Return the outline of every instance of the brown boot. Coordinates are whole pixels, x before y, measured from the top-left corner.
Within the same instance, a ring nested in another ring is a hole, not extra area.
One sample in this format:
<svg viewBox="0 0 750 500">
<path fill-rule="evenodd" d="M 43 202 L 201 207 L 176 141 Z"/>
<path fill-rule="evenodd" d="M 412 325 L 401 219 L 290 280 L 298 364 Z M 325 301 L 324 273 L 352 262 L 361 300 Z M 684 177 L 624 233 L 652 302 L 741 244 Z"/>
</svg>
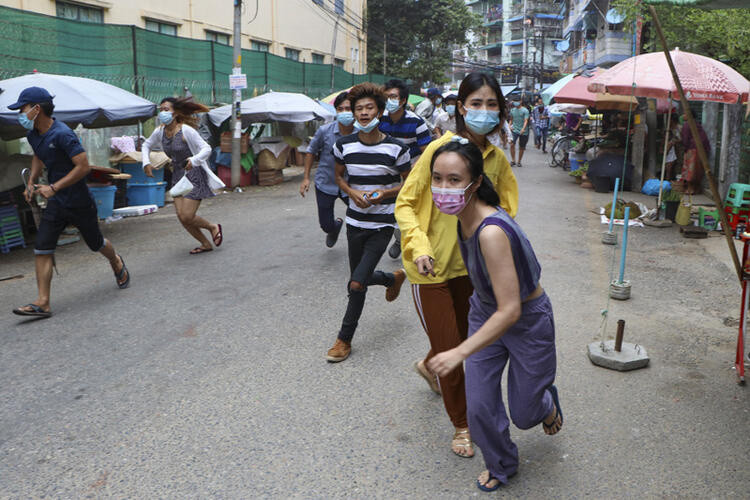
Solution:
<svg viewBox="0 0 750 500">
<path fill-rule="evenodd" d="M 401 287 L 405 280 L 406 274 L 404 269 L 400 269 L 393 273 L 394 275 L 394 282 L 391 286 L 387 287 L 385 293 L 385 297 L 386 301 L 391 302 L 395 300 L 399 295 Z"/>
<path fill-rule="evenodd" d="M 337 338 L 332 348 L 328 350 L 326 358 L 328 362 L 340 362 L 348 358 L 350 354 L 351 350 L 351 344 L 343 341 Z"/>
</svg>

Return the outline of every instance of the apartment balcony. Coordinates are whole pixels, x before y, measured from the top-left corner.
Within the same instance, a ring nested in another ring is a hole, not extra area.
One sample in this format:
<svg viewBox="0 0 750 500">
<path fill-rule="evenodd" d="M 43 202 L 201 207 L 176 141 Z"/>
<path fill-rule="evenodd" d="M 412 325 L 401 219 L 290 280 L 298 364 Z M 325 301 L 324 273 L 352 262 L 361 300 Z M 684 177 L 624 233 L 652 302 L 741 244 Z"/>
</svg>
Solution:
<svg viewBox="0 0 750 500">
<path fill-rule="evenodd" d="M 593 41 L 589 41 L 585 48 L 581 48 L 573 52 L 570 64 L 570 71 L 577 71 L 582 69 L 591 68 L 595 66 L 596 45 Z"/>
<path fill-rule="evenodd" d="M 630 57 L 632 53 L 632 35 L 623 32 L 611 31 L 605 31 L 603 36 L 598 37 L 596 43 L 596 48 L 594 56 L 596 66 L 611 66 Z"/>
</svg>

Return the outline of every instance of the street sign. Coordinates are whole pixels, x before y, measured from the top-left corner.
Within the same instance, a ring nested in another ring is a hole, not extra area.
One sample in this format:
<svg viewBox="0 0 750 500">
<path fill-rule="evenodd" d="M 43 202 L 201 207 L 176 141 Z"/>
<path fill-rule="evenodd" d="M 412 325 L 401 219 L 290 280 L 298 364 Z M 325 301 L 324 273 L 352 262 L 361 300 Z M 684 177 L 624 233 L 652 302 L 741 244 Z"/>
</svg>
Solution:
<svg viewBox="0 0 750 500">
<path fill-rule="evenodd" d="M 245 74 L 234 74 L 229 76 L 229 84 L 230 90 L 238 90 L 247 88 L 247 80 Z"/>
</svg>

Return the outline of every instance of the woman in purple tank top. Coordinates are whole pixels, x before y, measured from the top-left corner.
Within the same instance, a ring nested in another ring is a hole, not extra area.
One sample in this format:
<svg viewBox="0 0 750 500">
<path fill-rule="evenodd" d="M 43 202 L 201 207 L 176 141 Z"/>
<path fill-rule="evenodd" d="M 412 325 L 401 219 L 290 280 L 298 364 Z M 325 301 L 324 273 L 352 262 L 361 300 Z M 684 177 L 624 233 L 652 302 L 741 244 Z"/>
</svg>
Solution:
<svg viewBox="0 0 750 500">
<path fill-rule="evenodd" d="M 432 187 L 434 203 L 441 212 L 457 215 L 459 245 L 475 291 L 470 300 L 468 339 L 455 348 L 435 355 L 427 364 L 438 376 L 445 376 L 465 361 L 465 380 L 469 429 L 485 460 L 486 469 L 476 481 L 482 491 L 495 491 L 518 471 L 518 447 L 510 440 L 509 422 L 502 396 L 501 381 L 504 368 L 508 365 L 508 403 L 512 421 L 519 429 L 529 429 L 541 423 L 546 434 L 555 434 L 562 428 L 563 416 L 554 382 L 556 370 L 555 335 L 553 314 L 549 299 L 539 284 L 540 268 L 530 243 L 520 227 L 500 206 L 498 195 L 483 174 L 482 153 L 464 138 L 447 143 L 436 151 L 432 159 Z"/>
</svg>

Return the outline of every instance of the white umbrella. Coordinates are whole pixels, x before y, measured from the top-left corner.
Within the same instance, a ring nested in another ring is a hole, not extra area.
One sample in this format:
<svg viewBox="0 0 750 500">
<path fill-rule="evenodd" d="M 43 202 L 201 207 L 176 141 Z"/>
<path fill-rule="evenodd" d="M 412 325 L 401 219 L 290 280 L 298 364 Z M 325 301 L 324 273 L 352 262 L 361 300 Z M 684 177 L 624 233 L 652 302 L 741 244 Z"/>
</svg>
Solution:
<svg viewBox="0 0 750 500">
<path fill-rule="evenodd" d="M 243 126 L 252 123 L 277 121 L 292 122 L 305 122 L 313 120 L 331 120 L 335 118 L 335 114 L 322 106 L 317 102 L 303 94 L 279 92 L 270 92 L 259 96 L 245 100 L 241 102 L 241 111 Z M 226 105 L 209 111 L 209 118 L 214 125 L 219 126 L 231 117 L 232 105 Z"/>
<path fill-rule="evenodd" d="M 23 76 L 0 81 L 0 138 L 8 140 L 24 137 L 27 132 L 18 122 L 18 110 L 10 110 L 7 106 L 16 102 L 21 92 L 28 87 L 36 86 L 44 88 L 52 95 L 55 108 L 53 116 L 74 128 L 79 124 L 89 128 L 99 128 L 112 126 L 134 124 L 156 115 L 156 105 L 150 101 L 127 91 L 106 83 L 86 78 L 40 73 L 34 73 Z"/>
</svg>

